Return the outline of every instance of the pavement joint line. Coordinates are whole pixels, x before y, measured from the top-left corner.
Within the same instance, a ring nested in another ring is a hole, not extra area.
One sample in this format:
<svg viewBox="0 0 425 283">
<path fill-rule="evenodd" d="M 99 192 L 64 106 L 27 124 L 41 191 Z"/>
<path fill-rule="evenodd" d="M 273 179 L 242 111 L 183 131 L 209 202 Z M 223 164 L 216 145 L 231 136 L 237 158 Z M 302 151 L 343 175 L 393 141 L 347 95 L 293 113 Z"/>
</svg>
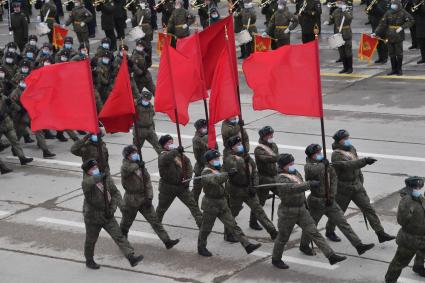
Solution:
<svg viewBox="0 0 425 283">
<path fill-rule="evenodd" d="M 55 159 L 49 159 L 33 158 L 35 162 L 40 162 L 49 164 L 53 164 L 64 165 L 75 167 L 80 167 L 81 165 L 81 163 L 66 161 L 59 160 Z M 18 160 L 18 157 L 12 156 L 8 156 L 5 158 L 10 159 Z"/>
<path fill-rule="evenodd" d="M 80 228 L 85 228 L 85 224 L 81 222 L 72 221 L 54 218 L 45 217 L 41 217 L 35 220 L 38 222 L 41 222 L 46 223 L 55 224 L 63 226 L 75 227 Z M 129 230 L 129 235 L 148 239 L 152 239 L 159 240 L 159 237 L 155 234 L 144 232 L 137 231 L 133 230 Z"/>
</svg>

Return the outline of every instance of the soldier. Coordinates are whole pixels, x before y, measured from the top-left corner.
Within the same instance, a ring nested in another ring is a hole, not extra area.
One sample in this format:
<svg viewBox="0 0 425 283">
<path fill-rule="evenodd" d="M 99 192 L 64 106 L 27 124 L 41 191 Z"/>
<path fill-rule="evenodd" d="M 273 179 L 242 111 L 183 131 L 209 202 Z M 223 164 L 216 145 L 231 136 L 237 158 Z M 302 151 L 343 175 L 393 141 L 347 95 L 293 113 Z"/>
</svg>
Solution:
<svg viewBox="0 0 425 283">
<path fill-rule="evenodd" d="M 271 18 L 268 22 L 267 31 L 266 31 L 269 36 L 273 38 L 272 43 L 272 49 L 274 50 L 282 46 L 290 44 L 290 32 L 296 28 L 298 24 L 298 20 L 289 10 L 286 4 L 287 4 L 286 0 L 279 0 L 277 9 L 271 17 Z"/>
<path fill-rule="evenodd" d="M 141 93 L 144 88 L 148 89 L 153 95 L 155 92 L 155 87 L 153 81 L 152 76 L 148 68 L 148 64 L 147 60 L 149 60 L 148 54 L 146 52 L 147 48 L 145 39 L 138 39 L 136 42 L 136 47 L 131 56 L 133 77 L 135 83 L 139 92 Z"/>
<path fill-rule="evenodd" d="M 234 18 L 234 32 L 237 33 L 241 32 L 243 28 L 241 13 L 242 6 L 243 6 L 240 0 L 227 0 L 229 9 L 228 8 L 229 15 L 232 14 Z"/>
<path fill-rule="evenodd" d="M 162 19 L 161 17 L 162 27 L 166 27 L 168 26 L 168 22 L 174 9 L 174 0 L 162 0 L 158 2 L 158 4 L 154 7 L 158 7 L 156 9 L 157 13 L 162 13 Z"/>
<path fill-rule="evenodd" d="M 22 53 L 23 60 L 20 62 L 25 61 L 26 61 L 30 63 L 30 68 L 33 69 L 35 65 L 35 62 L 37 54 L 37 48 L 34 46 L 27 44 Z"/>
<path fill-rule="evenodd" d="M 173 46 L 175 46 L 175 40 L 189 36 L 190 34 L 189 26 L 195 22 L 195 18 L 192 14 L 182 7 L 184 1 L 180 0 L 176 0 L 175 4 L 175 8 L 172 13 L 168 22 L 167 29 L 167 33 L 174 35 L 173 39 L 174 43 Z"/>
<path fill-rule="evenodd" d="M 248 31 L 250 33 L 251 37 L 253 37 L 253 33 L 257 33 L 256 20 L 256 14 L 255 9 L 253 6 L 252 0 L 243 0 L 244 3 L 240 13 L 242 24 L 244 29 Z M 243 59 L 249 57 L 249 56 L 253 51 L 253 42 L 251 41 L 247 43 L 240 46 L 241 50 L 241 55 L 238 59 Z"/>
<path fill-rule="evenodd" d="M 226 189 L 229 194 L 229 205 L 233 216 L 236 218 L 243 207 L 243 203 L 247 204 L 251 209 L 252 212 L 261 224 L 267 231 L 270 235 L 272 240 L 276 239 L 277 232 L 274 226 L 265 213 L 259 201 L 255 186 L 258 186 L 258 174 L 255 162 L 244 149 L 239 136 L 233 136 L 228 141 L 227 146 L 230 150 L 230 154 L 224 159 L 224 167 L 226 172 L 230 172 L 231 168 L 236 168 L 237 172 L 232 176 L 230 176 L 229 181 L 226 185 Z M 229 233 L 231 231 L 225 231 L 225 238 L 232 238 Z"/>
<path fill-rule="evenodd" d="M 15 53 L 13 53 L 9 51 L 8 50 L 5 54 L 4 63 L 2 66 L 2 68 L 5 74 L 4 81 L 4 93 L 7 97 L 13 89 L 14 89 L 15 85 L 12 80 L 16 73 L 18 64 L 20 62 L 17 62 Z"/>
<path fill-rule="evenodd" d="M 103 3 L 99 4 L 96 8 L 96 10 L 101 12 L 101 27 L 104 32 L 106 37 L 109 39 L 110 43 L 111 46 L 107 48 L 107 49 L 115 51 L 117 47 L 116 40 L 116 35 L 114 30 L 115 28 L 114 14 L 115 12 L 115 5 L 113 0 L 108 0 Z"/>
<path fill-rule="evenodd" d="M 37 46 L 38 41 L 38 37 L 36 35 L 32 34 L 28 36 L 28 42 L 25 47 L 24 50 L 25 53 L 25 49 L 30 47 L 35 49 L 34 60 L 35 60 L 40 50 L 39 49 Z"/>
<path fill-rule="evenodd" d="M 169 135 L 160 136 L 159 142 L 163 150 L 159 156 L 158 163 L 160 176 L 159 187 L 159 201 L 156 210 L 157 216 L 161 223 L 164 215 L 176 197 L 180 199 L 189 209 L 196 222 L 197 226 L 200 227 L 202 222 L 202 214 L 192 194 L 189 190 L 189 182 L 184 182 L 182 181 L 192 178 L 193 171 L 190 159 L 184 154 L 184 150 L 182 146 L 177 147 L 173 142 L 173 138 Z"/>
<path fill-rule="evenodd" d="M 83 213 L 86 230 L 86 236 L 84 248 L 84 253 L 86 260 L 86 267 L 92 269 L 99 269 L 100 267 L 94 260 L 94 251 L 96 242 L 102 227 L 112 238 L 133 267 L 143 260 L 143 255 L 135 256 L 133 248 L 128 241 L 122 234 L 119 226 L 114 216 L 115 211 L 122 201 L 122 198 L 113 181 L 111 176 L 100 171 L 98 166 L 96 160 L 90 159 L 82 164 L 84 175 L 82 183 L 82 188 L 84 195 Z"/>
<path fill-rule="evenodd" d="M 154 208 L 152 204 L 153 192 L 150 176 L 140 156 L 137 152 L 137 148 L 132 145 L 124 147 L 123 154 L 124 159 L 121 168 L 121 181 L 125 191 L 123 205 L 121 209 L 123 215 L 120 226 L 123 235 L 127 237 L 130 228 L 136 217 L 138 211 L 142 214 L 152 227 L 155 232 L 163 242 L 167 249 L 170 249 L 178 243 L 179 239 L 171 240 L 168 234 L 158 219 Z"/>
<path fill-rule="evenodd" d="M 424 64 L 425 62 L 425 3 L 422 3 L 422 5 L 420 5 L 418 10 L 414 13 L 413 14 L 415 18 L 416 28 L 416 35 L 418 46 L 420 49 L 421 57 L 419 61 L 417 61 L 417 64 Z M 422 0 L 416 0 L 414 5 L 419 5 L 420 1 Z"/>
<path fill-rule="evenodd" d="M 418 48 L 417 37 L 416 38 L 417 15 L 416 17 L 417 12 L 412 11 L 412 7 L 414 6 L 415 2 L 415 0 L 401 0 L 402 5 L 406 11 L 408 11 L 414 18 L 414 24 L 409 28 L 410 30 L 410 32 L 412 44 L 410 47 L 407 48 L 410 50 L 416 49 Z"/>
<path fill-rule="evenodd" d="M 10 107 L 12 106 L 13 102 L 10 98 L 0 95 L 0 138 L 2 135 L 6 136 L 12 147 L 12 151 L 18 156 L 21 165 L 25 165 L 33 161 L 33 158 L 26 158 L 21 147 L 19 144 L 14 127 L 13 122 L 9 115 L 10 111 Z"/>
<path fill-rule="evenodd" d="M 305 171 L 305 177 L 306 181 L 320 181 L 320 185 L 317 189 L 313 189 L 308 198 L 308 206 L 312 217 L 317 225 L 320 221 L 323 215 L 327 216 L 329 220 L 333 221 L 347 238 L 360 255 L 373 248 L 375 244 L 363 244 L 355 232 L 354 232 L 344 216 L 344 213 L 335 201 L 335 196 L 337 192 L 337 176 L 334 168 L 330 166 L 328 160 L 323 158 L 321 145 L 315 144 L 311 144 L 306 148 L 305 152 L 307 156 L 306 160 Z M 315 254 L 309 246 L 309 242 L 310 238 L 304 233 L 302 234 L 300 245 L 300 251 L 307 255 L 311 256 Z M 327 166 L 327 176 L 325 176 L 326 168 Z M 329 185 L 329 189 L 325 187 Z"/>
<path fill-rule="evenodd" d="M 35 67 L 37 68 L 43 66 L 43 63 L 41 62 L 44 62 L 46 58 L 52 59 L 53 60 L 49 63 L 54 63 L 54 59 L 52 50 L 52 46 L 50 43 L 46 42 L 42 45 L 35 62 Z"/>
<path fill-rule="evenodd" d="M 287 269 L 290 267 L 284 263 L 281 258 L 286 244 L 287 243 L 294 228 L 295 224 L 299 225 L 304 233 L 308 235 L 315 243 L 328 259 L 331 265 L 335 264 L 346 259 L 346 257 L 337 255 L 327 243 L 323 237 L 317 229 L 316 224 L 307 209 L 306 204 L 305 191 L 318 189 L 320 186 L 320 181 L 315 180 L 304 182 L 302 176 L 296 169 L 294 165 L 294 157 L 290 154 L 281 154 L 278 158 L 278 173 L 277 180 L 278 186 L 273 189 L 279 196 L 281 200 L 278 210 L 278 226 L 279 232 L 274 245 L 272 259 L 272 264 L 279 269 Z"/>
<path fill-rule="evenodd" d="M 70 36 L 66 36 L 64 39 L 64 47 L 56 53 L 55 57 L 55 61 L 59 63 L 60 62 L 65 62 L 69 60 L 76 55 L 77 55 L 77 53 L 73 47 L 73 38 Z M 61 55 L 65 54 L 65 57 L 63 57 L 68 59 L 62 59 Z"/>
<path fill-rule="evenodd" d="M 109 51 L 104 51 L 102 56 L 100 59 L 100 64 L 97 65 L 95 72 L 96 81 L 95 83 L 95 87 L 100 96 L 101 99 L 104 104 L 109 94 L 109 92 L 111 88 L 111 72 L 112 66 L 111 57 L 113 56 L 111 52 Z"/>
<path fill-rule="evenodd" d="M 262 14 L 265 15 L 266 21 L 264 22 L 265 26 L 268 26 L 271 18 L 273 14 L 277 11 L 278 7 L 278 1 L 276 0 L 262 0 L 260 5 Z M 285 3 L 286 5 L 286 0 Z M 267 2 L 269 3 L 266 3 Z M 264 6 L 261 6 L 262 5 Z"/>
<path fill-rule="evenodd" d="M 78 53 L 69 60 L 74 62 L 76 61 L 80 61 L 84 60 L 88 58 L 90 58 L 89 53 L 89 49 L 83 44 L 81 44 L 78 48 Z"/>
<path fill-rule="evenodd" d="M 360 159 L 358 158 L 356 149 L 352 144 L 348 131 L 344 130 L 339 130 L 334 134 L 333 138 L 335 142 L 333 143 L 332 164 L 335 169 L 338 179 L 336 201 L 344 213 L 352 200 L 360 209 L 377 235 L 378 239 L 380 243 L 387 241 L 393 240 L 395 237 L 389 235 L 385 232 L 377 215 L 374 209 L 371 205 L 370 200 L 363 185 L 363 175 L 360 169 L 368 165 L 372 165 L 378 160 L 368 157 Z M 335 233 L 335 226 L 328 221 L 326 232 L 326 236 L 333 241 L 339 241 L 339 239 Z"/>
<path fill-rule="evenodd" d="M 353 65 L 352 42 L 352 37 L 351 24 L 353 17 L 352 10 L 346 5 L 345 0 L 339 0 L 336 2 L 337 7 L 331 15 L 331 20 L 334 24 L 334 33 L 341 33 L 344 41 L 344 45 L 338 47 L 339 55 L 342 61 L 343 65 L 343 69 L 339 72 L 340 74 L 344 73 L 351 74 L 353 71 Z M 342 29 L 340 30 L 341 25 L 342 25 Z"/>
<path fill-rule="evenodd" d="M 315 29 L 318 28 L 320 32 L 320 19 L 322 11 L 321 4 L 319 0 L 304 0 L 299 3 L 303 3 L 297 14 L 301 26 L 302 32 L 302 42 L 305 43 L 315 40 Z"/>
<path fill-rule="evenodd" d="M 13 32 L 13 38 L 16 43 L 21 51 L 23 51 L 23 49 L 28 40 L 28 20 L 25 14 L 21 12 L 21 3 L 19 2 L 14 2 L 13 5 L 14 12 L 11 14 L 9 30 Z"/>
<path fill-rule="evenodd" d="M 385 278 L 385 283 L 396 283 L 402 271 L 402 269 L 408 265 L 416 253 L 420 253 L 422 256 L 425 255 L 425 199 L 421 191 L 424 185 L 424 179 L 416 176 L 414 177 L 410 177 L 405 180 L 406 186 L 406 190 L 409 193 L 403 197 L 398 206 L 397 221 L 401 226 L 397 236 L 397 243 L 398 247 L 396 253 L 389 266 Z"/>
<path fill-rule="evenodd" d="M 100 64 L 101 59 L 105 54 L 105 53 L 109 54 L 109 58 L 111 63 L 114 59 L 113 52 L 111 49 L 111 40 L 107 37 L 106 37 L 101 40 L 101 41 L 92 60 L 92 62 L 97 66 L 99 62 Z"/>
<path fill-rule="evenodd" d="M 136 122 L 136 128 L 138 129 L 133 131 L 133 143 L 138 146 L 143 147 L 145 141 L 147 140 L 152 146 L 158 155 L 161 153 L 162 149 L 161 145 L 159 144 L 158 137 L 155 131 L 155 124 L 154 119 L 155 113 L 153 105 L 151 104 L 152 94 L 148 91 L 142 91 L 141 97 L 137 101 L 137 107 L 136 107 L 138 118 Z"/>
<path fill-rule="evenodd" d="M 241 130 L 241 125 L 243 128 L 244 122 L 245 121 L 241 120 L 239 122 L 237 117 L 232 117 L 228 119 L 227 119 L 222 122 L 221 131 L 224 146 L 223 155 L 223 159 L 227 159 L 226 158 L 229 153 L 230 149 L 227 148 L 227 144 L 230 138 L 237 135 L 241 137 L 242 139 Z M 245 142 L 244 147 L 246 152 L 249 152 L 250 147 L 249 144 L 249 137 L 245 129 L 243 129 L 243 134 L 244 138 L 243 139 Z"/>
<path fill-rule="evenodd" d="M 114 25 L 116 30 L 117 38 L 121 40 L 125 38 L 125 32 L 127 16 L 127 12 L 124 7 L 127 1 L 123 0 L 113 0 L 115 8 L 114 9 L 114 13 L 113 18 L 115 23 Z"/>
<path fill-rule="evenodd" d="M 98 136 L 94 134 L 88 134 L 82 139 L 77 141 L 72 145 L 71 149 L 71 153 L 82 158 L 83 164 L 89 160 L 93 159 L 97 161 L 103 167 L 106 174 L 109 174 L 109 166 L 108 162 L 109 158 L 108 150 L 104 141 L 102 139 L 101 144 L 102 148 L 103 158 L 99 158 L 99 144 Z"/>
<path fill-rule="evenodd" d="M 46 23 L 50 30 L 50 32 L 46 35 L 48 35 L 49 43 L 52 44 L 53 42 L 53 26 L 55 22 L 55 20 L 57 16 L 57 10 L 56 5 L 48 0 L 44 0 L 44 2 L 40 10 L 40 19 Z"/>
<path fill-rule="evenodd" d="M 375 3 L 374 0 L 366 0 L 367 4 L 366 13 L 368 14 L 368 18 L 372 28 L 372 33 L 375 33 L 380 21 L 388 9 L 389 4 L 389 0 L 377 0 Z M 380 40 L 377 47 L 378 59 L 374 62 L 377 64 L 386 64 L 388 59 L 388 48 L 386 43 Z"/>
<path fill-rule="evenodd" d="M 274 132 L 273 128 L 269 126 L 266 126 L 259 130 L 259 137 L 258 146 L 254 149 L 255 160 L 258 170 L 259 180 L 259 184 L 261 185 L 274 183 L 277 175 L 277 168 L 276 164 L 278 157 L 279 152 L 276 144 L 274 143 L 273 138 Z M 264 207 L 265 203 L 268 198 L 270 188 L 268 187 L 257 188 L 257 194 L 259 199 L 260 205 Z M 251 210 L 250 221 L 250 228 L 257 230 L 261 230 L 261 226 L 258 225 L 257 220 L 255 216 Z"/>
<path fill-rule="evenodd" d="M 202 172 L 206 165 L 205 154 L 208 150 L 208 127 L 206 119 L 199 119 L 194 124 L 196 131 L 194 136 L 192 140 L 194 157 L 195 157 L 196 161 L 194 169 L 195 178 L 201 176 Z M 198 203 L 200 195 L 202 191 L 202 179 L 195 179 L 193 182 L 193 187 L 192 192 L 194 196 L 196 203 Z"/>
<path fill-rule="evenodd" d="M 376 30 L 376 34 L 380 36 L 388 39 L 388 52 L 391 62 L 392 70 L 387 75 L 395 75 L 402 76 L 403 48 L 403 42 L 405 37 L 404 33 L 404 29 L 411 27 L 414 22 L 413 18 L 409 13 L 405 11 L 401 4 L 399 0 L 391 0 L 390 8 L 385 14 Z"/>
<path fill-rule="evenodd" d="M 86 47 L 89 46 L 89 33 L 87 25 L 92 19 L 93 17 L 92 13 L 88 10 L 82 4 L 81 0 L 74 0 L 75 6 L 72 10 L 65 24 L 67 26 L 73 23 L 73 29 L 77 36 L 78 40 L 80 44 L 84 43 Z"/>
<path fill-rule="evenodd" d="M 235 168 L 226 173 L 221 169 L 220 154 L 217 150 L 210 150 L 205 153 L 204 158 L 206 162 L 206 166 L 202 173 L 202 186 L 204 187 L 205 195 L 203 198 L 202 203 L 203 216 L 198 238 L 198 254 L 207 257 L 213 256 L 206 247 L 208 235 L 210 234 L 215 222 L 216 218 L 219 218 L 229 232 L 233 234 L 246 250 L 247 254 L 250 254 L 261 246 L 259 243 L 255 244 L 250 243 L 236 222 L 227 203 L 226 194 L 224 185 L 228 179 L 228 175 L 230 176 L 237 173 Z"/>
<path fill-rule="evenodd" d="M 148 5 L 145 0 L 143 0 L 138 6 L 137 10 L 132 19 L 132 23 L 133 27 L 140 26 L 143 31 L 146 35 L 141 39 L 136 40 L 138 41 L 141 40 L 141 44 L 144 50 L 142 50 L 146 53 L 147 67 L 150 67 L 152 63 L 152 50 L 153 30 L 151 24 L 151 11 Z"/>
</svg>

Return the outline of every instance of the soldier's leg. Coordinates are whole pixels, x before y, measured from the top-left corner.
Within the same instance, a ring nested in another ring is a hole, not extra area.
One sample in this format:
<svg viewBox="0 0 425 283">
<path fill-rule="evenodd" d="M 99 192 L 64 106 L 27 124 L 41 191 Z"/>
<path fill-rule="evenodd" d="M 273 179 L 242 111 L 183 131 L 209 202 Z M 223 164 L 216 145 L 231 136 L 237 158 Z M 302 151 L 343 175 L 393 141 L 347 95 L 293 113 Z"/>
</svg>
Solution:
<svg viewBox="0 0 425 283">
<path fill-rule="evenodd" d="M 150 129 L 147 138 L 148 142 L 152 145 L 157 154 L 160 154 L 162 150 L 162 148 L 160 144 L 159 143 L 158 137 L 154 129 Z"/>
<path fill-rule="evenodd" d="M 37 145 L 44 153 L 44 151 L 48 151 L 47 145 L 44 137 L 44 133 L 41 131 L 37 131 L 36 130 L 35 135 L 37 141 Z"/>
<path fill-rule="evenodd" d="M 10 145 L 11 145 L 12 149 L 16 154 L 19 158 L 25 158 L 23 151 L 17 139 L 17 137 L 15 131 L 11 126 L 8 130 L 8 131 L 4 133 L 4 134 L 9 141 Z"/>
<path fill-rule="evenodd" d="M 197 204 L 198 202 L 199 204 L 199 197 L 202 191 L 202 180 L 200 179 L 195 179 L 193 182 L 193 184 L 192 193 Z M 201 175 L 203 168 L 198 162 L 196 162 L 194 168 L 194 176 L 197 177 L 201 176 Z"/>
<path fill-rule="evenodd" d="M 122 233 L 126 238 L 127 236 L 129 231 L 137 215 L 138 210 L 137 208 L 123 207 L 121 210 L 122 214 L 122 218 L 120 224 L 120 228 Z"/>
<path fill-rule="evenodd" d="M 133 248 L 130 244 L 127 239 L 122 233 L 120 228 L 114 216 L 113 218 L 103 225 L 103 227 L 110 236 L 119 247 L 122 252 L 127 258 L 135 253 Z"/>
<path fill-rule="evenodd" d="M 75 141 L 79 140 L 78 136 L 76 134 L 73 130 L 67 130 L 65 131 L 73 141 Z"/>
<path fill-rule="evenodd" d="M 402 42 L 397 42 L 395 45 L 396 60 L 397 64 L 397 75 L 401 75 L 403 74 L 402 70 L 403 60 L 403 42 L 401 41 Z"/>
<path fill-rule="evenodd" d="M 384 231 L 384 228 L 382 227 L 381 222 L 370 202 L 370 200 L 365 190 L 364 189 L 360 192 L 356 193 L 353 197 L 353 201 L 359 208 L 366 217 L 369 223 L 372 228 L 377 234 Z"/>
<path fill-rule="evenodd" d="M 202 223 L 202 214 L 197 203 L 196 203 L 192 193 L 190 192 L 188 188 L 187 189 L 183 189 L 177 196 L 189 209 L 196 222 L 197 226 L 200 227 Z"/>
<path fill-rule="evenodd" d="M 213 228 L 215 221 L 217 217 L 217 213 L 214 211 L 210 211 L 206 208 L 203 212 L 202 223 L 199 230 L 198 241 L 198 251 L 207 247 L 207 239 Z"/>
<path fill-rule="evenodd" d="M 257 190 L 257 194 L 259 201 L 260 205 L 263 207 L 267 199 L 269 193 L 269 189 L 267 188 L 262 188 Z M 255 230 L 262 230 L 261 226 L 258 224 L 257 219 L 257 218 L 252 210 L 251 209 L 249 224 L 250 228 L 254 229 Z M 260 184 L 264 184 L 265 182 L 260 181 Z"/>
<path fill-rule="evenodd" d="M 345 194 L 337 193 L 335 199 L 335 201 L 343 212 L 345 213 L 351 201 L 351 195 Z M 329 235 L 335 233 L 335 228 L 336 226 L 329 218 L 326 225 L 326 234 Z"/>
<path fill-rule="evenodd" d="M 279 210 L 278 215 L 279 216 L 278 223 L 278 235 L 274 243 L 272 258 L 272 261 L 277 261 L 281 260 L 284 249 L 285 246 L 289 239 L 295 225 L 297 221 L 297 218 L 292 216 L 286 215 L 283 212 L 282 214 Z"/>
<path fill-rule="evenodd" d="M 339 48 L 338 46 L 338 50 L 340 58 L 343 64 L 343 69 L 338 73 L 345 73 L 347 70 L 347 63 L 344 50 L 344 46 L 340 46 Z"/>
<path fill-rule="evenodd" d="M 397 64 L 395 50 L 395 44 L 392 43 L 388 43 L 388 54 L 390 58 L 391 64 L 391 72 L 388 73 L 388 75 L 392 75 L 396 74 L 397 70 Z"/>
<path fill-rule="evenodd" d="M 323 209 L 313 209 L 310 207 L 309 213 L 311 217 L 314 221 L 315 227 L 317 231 L 317 227 L 316 227 L 322 217 L 324 213 Z M 300 242 L 300 249 L 309 249 L 309 245 L 311 240 L 313 240 L 314 239 L 310 238 L 308 233 L 307 230 L 304 233 L 304 228 L 303 230 Z M 309 220 L 307 216 L 304 216 L 304 220 L 310 225 L 310 218 Z M 312 232 L 311 228 L 309 231 Z"/>
<path fill-rule="evenodd" d="M 133 131 L 133 144 L 142 148 L 143 148 L 144 143 L 146 139 L 146 133 L 144 128 L 137 128 L 137 132 L 138 138 L 136 138 L 136 131 Z"/>
<path fill-rule="evenodd" d="M 155 88 L 152 77 L 149 71 L 147 71 L 147 72 L 142 78 L 143 87 L 144 87 L 149 90 L 152 94 L 155 94 Z"/>
<path fill-rule="evenodd" d="M 396 253 L 389 266 L 387 272 L 385 276 L 385 282 L 388 283 L 396 283 L 402 271 L 402 269 L 408 265 L 415 254 L 415 251 L 404 248 L 402 246 L 398 246 Z"/>
<path fill-rule="evenodd" d="M 412 41 L 412 45 L 408 48 L 410 49 L 414 49 L 418 47 L 416 33 L 416 24 L 415 24 L 411 27 L 410 28 L 410 33 Z"/>
<path fill-rule="evenodd" d="M 152 228 L 158 236 L 162 241 L 163 243 L 167 243 L 170 239 L 169 235 L 168 234 L 159 220 L 156 214 L 154 207 L 152 205 L 149 207 L 142 206 L 140 210 L 139 209 L 140 212 L 145 218 L 148 221 Z"/>
<path fill-rule="evenodd" d="M 414 262 L 414 266 L 421 267 L 423 268 L 424 266 L 424 260 L 425 260 L 423 256 L 424 255 L 422 255 L 418 252 L 417 251 Z"/>
<path fill-rule="evenodd" d="M 417 39 L 418 43 L 418 47 L 420 48 L 421 58 L 417 63 L 417 64 L 421 64 L 425 63 L 425 37 L 422 37 Z"/>
<path fill-rule="evenodd" d="M 349 74 L 353 72 L 353 59 L 352 46 L 352 42 L 351 40 L 347 40 L 344 45 L 346 59 L 347 61 L 347 72 L 345 73 Z"/>
<path fill-rule="evenodd" d="M 256 197 L 250 197 L 244 200 L 244 201 L 251 209 L 251 210 L 257 218 L 258 220 L 261 224 L 273 238 L 277 236 L 277 232 L 276 229 L 273 224 L 267 216 L 259 202 L 258 196 L 254 196 Z"/>
<path fill-rule="evenodd" d="M 171 205 L 174 200 L 176 196 L 173 192 L 164 192 L 166 188 L 162 190 L 161 189 L 162 186 L 161 182 L 159 186 L 158 205 L 156 209 L 156 213 L 159 221 L 162 223 L 163 217 L 165 213 Z"/>
<path fill-rule="evenodd" d="M 224 225 L 225 229 L 231 233 L 236 239 L 236 240 L 240 242 L 243 247 L 245 247 L 249 245 L 250 244 L 248 239 L 247 238 L 244 234 L 242 230 L 237 224 L 231 212 L 230 208 L 226 205 L 223 210 L 219 213 L 218 217 L 220 220 Z"/>
<path fill-rule="evenodd" d="M 100 225 L 92 224 L 85 223 L 86 232 L 86 236 L 84 249 L 84 253 L 86 260 L 93 260 L 94 254 L 95 245 L 99 236 L 99 234 L 102 228 Z"/>
<path fill-rule="evenodd" d="M 105 36 L 110 39 L 111 43 L 111 50 L 115 51 L 117 48 L 116 40 L 116 36 L 115 33 L 113 29 L 109 30 L 104 30 Z"/>
</svg>

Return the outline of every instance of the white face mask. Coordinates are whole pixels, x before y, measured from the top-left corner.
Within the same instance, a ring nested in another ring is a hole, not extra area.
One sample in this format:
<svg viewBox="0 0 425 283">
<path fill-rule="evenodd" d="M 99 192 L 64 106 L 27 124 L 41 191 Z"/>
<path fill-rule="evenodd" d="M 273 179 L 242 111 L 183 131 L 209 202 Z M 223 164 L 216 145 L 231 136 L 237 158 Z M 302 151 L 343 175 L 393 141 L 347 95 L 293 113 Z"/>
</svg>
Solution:
<svg viewBox="0 0 425 283">
<path fill-rule="evenodd" d="M 46 61 L 42 64 L 45 66 L 51 65 L 51 63 L 47 61 Z"/>
<path fill-rule="evenodd" d="M 285 6 L 283 5 L 278 5 L 278 9 L 281 10 L 283 10 Z"/>
<path fill-rule="evenodd" d="M 5 78 L 5 73 L 4 72 L 0 72 L 0 77 L 1 79 Z"/>
<path fill-rule="evenodd" d="M 136 50 L 141 52 L 142 51 L 144 50 L 144 47 L 142 46 L 136 46 Z"/>
<path fill-rule="evenodd" d="M 266 141 L 270 144 L 272 144 L 274 140 L 273 138 L 270 138 Z"/>
<path fill-rule="evenodd" d="M 206 128 L 202 128 L 201 131 L 202 134 L 207 134 L 208 133 L 208 129 Z"/>
<path fill-rule="evenodd" d="M 20 88 L 25 89 L 26 87 L 26 83 L 24 82 L 20 82 L 19 85 Z"/>
<path fill-rule="evenodd" d="M 16 53 L 16 49 L 14 48 L 9 48 L 8 51 L 14 53 Z"/>
<path fill-rule="evenodd" d="M 26 73 L 25 74 L 29 72 L 29 68 L 25 67 L 21 68 L 22 73 Z"/>
<path fill-rule="evenodd" d="M 245 3 L 244 6 L 244 8 L 248 9 L 253 7 L 253 4 L 251 3 Z"/>
<path fill-rule="evenodd" d="M 28 43 L 30 43 L 30 45 L 34 46 L 38 43 L 34 40 L 32 40 Z"/>
<path fill-rule="evenodd" d="M 396 10 L 398 7 L 398 5 L 396 4 L 391 4 L 390 6 L 392 10 Z"/>
<path fill-rule="evenodd" d="M 13 58 L 8 57 L 4 60 L 7 62 L 5 63 L 12 64 L 14 60 L 13 59 Z"/>
<path fill-rule="evenodd" d="M 60 58 L 62 62 L 64 62 L 68 61 L 68 58 L 64 56 L 61 56 Z"/>
<path fill-rule="evenodd" d="M 141 9 L 146 9 L 146 4 L 145 3 L 141 3 L 140 5 Z"/>
<path fill-rule="evenodd" d="M 168 145 L 168 150 L 172 150 L 177 149 L 177 145 L 173 144 L 169 144 L 171 145 Z"/>
</svg>

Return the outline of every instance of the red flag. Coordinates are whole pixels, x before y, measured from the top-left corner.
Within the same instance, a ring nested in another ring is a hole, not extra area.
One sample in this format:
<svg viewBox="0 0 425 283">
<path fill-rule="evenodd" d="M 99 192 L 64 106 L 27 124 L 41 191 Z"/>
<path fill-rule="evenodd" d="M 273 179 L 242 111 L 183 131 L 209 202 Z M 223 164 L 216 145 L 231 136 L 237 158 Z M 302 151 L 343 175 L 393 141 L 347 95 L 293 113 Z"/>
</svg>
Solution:
<svg viewBox="0 0 425 283">
<path fill-rule="evenodd" d="M 358 56 L 360 60 L 364 60 L 362 59 L 365 58 L 369 61 L 371 60 L 374 53 L 377 47 L 378 43 L 378 39 L 370 36 L 366 34 L 362 33 L 360 40 L 359 48 L 358 52 Z"/>
<path fill-rule="evenodd" d="M 112 90 L 99 115 L 99 119 L 103 124 L 107 132 L 128 132 L 133 123 L 133 118 L 135 114 L 135 110 L 130 81 L 130 76 L 128 70 L 127 56 L 124 53 L 123 59 Z"/>
<path fill-rule="evenodd" d="M 199 89 L 201 88 L 201 81 L 195 62 L 186 57 L 167 44 L 165 44 L 161 55 L 155 94 L 155 111 L 165 113 L 168 115 L 173 122 L 177 122 L 176 120 L 175 111 L 177 110 L 179 124 L 185 125 L 189 122 L 188 107 L 192 97 L 195 93 L 199 93 Z"/>
<path fill-rule="evenodd" d="M 158 30 L 158 34 L 157 51 L 159 55 L 160 55 L 163 49 L 164 44 L 167 40 L 171 40 L 171 35 L 167 35 L 167 33 L 165 32 L 159 32 Z"/>
<path fill-rule="evenodd" d="M 177 50 L 187 57 L 191 59 L 195 64 L 200 77 L 201 77 L 203 87 L 201 88 L 199 93 L 195 93 L 193 97 L 191 98 L 191 102 L 199 101 L 200 100 L 207 99 L 208 95 L 204 78 L 204 73 L 202 60 L 202 56 L 200 48 L 199 33 L 195 32 L 194 34 L 188 37 L 177 40 Z"/>
<path fill-rule="evenodd" d="M 60 26 L 61 25 L 54 24 L 53 29 L 53 39 L 52 37 L 53 42 L 52 43 L 54 47 L 58 49 L 63 48 L 64 44 L 64 39 L 67 35 L 68 34 L 68 30 L 67 29 Z"/>
<path fill-rule="evenodd" d="M 254 37 L 254 48 L 255 52 L 262 52 L 269 51 L 271 48 L 271 38 L 269 37 L 264 37 L 258 34 L 255 34 Z"/>
<path fill-rule="evenodd" d="M 90 64 L 89 60 L 57 64 L 47 66 L 33 71 L 25 80 L 27 86 L 21 98 L 21 102 L 28 112 L 31 119 L 31 129 L 34 131 L 45 129 L 62 130 L 78 130 L 87 131 L 91 133 L 98 133 L 99 131 L 95 100 Z"/>
<path fill-rule="evenodd" d="M 317 117 L 323 117 L 319 56 L 317 40 L 305 44 L 297 45 L 288 45 L 273 51 L 255 53 L 243 62 L 243 69 L 248 86 L 254 91 L 253 102 L 253 108 L 256 110 L 272 109 L 284 114 Z"/>
<path fill-rule="evenodd" d="M 228 48 L 224 48 L 220 56 L 215 70 L 211 88 L 211 95 L 209 104 L 210 115 L 208 129 L 208 144 L 209 148 L 216 148 L 216 134 L 214 126 L 216 123 L 234 116 L 240 115 L 240 108 L 238 100 L 236 85 L 236 81 L 232 67 L 232 59 Z"/>
</svg>

